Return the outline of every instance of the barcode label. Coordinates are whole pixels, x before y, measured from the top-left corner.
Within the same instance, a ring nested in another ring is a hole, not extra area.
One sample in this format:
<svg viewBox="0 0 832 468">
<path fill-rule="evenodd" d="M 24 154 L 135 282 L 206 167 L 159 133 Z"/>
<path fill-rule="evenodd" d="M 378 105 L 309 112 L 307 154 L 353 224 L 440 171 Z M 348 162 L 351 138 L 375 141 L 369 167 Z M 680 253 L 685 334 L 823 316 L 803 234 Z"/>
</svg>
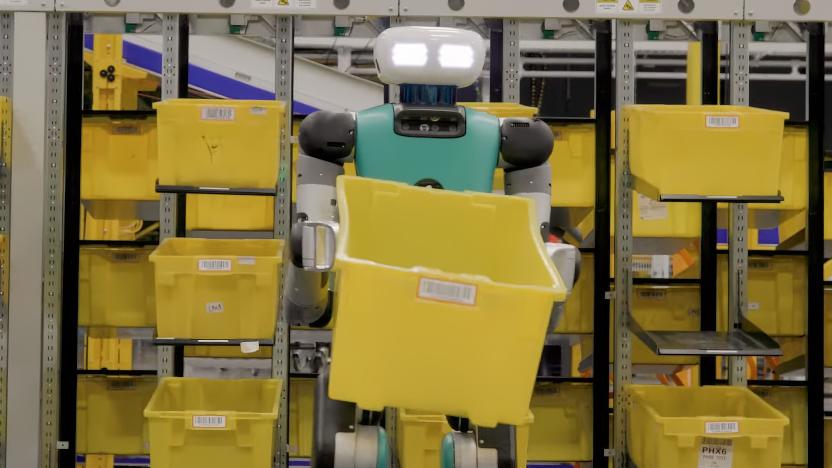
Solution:
<svg viewBox="0 0 832 468">
<path fill-rule="evenodd" d="M 749 260 L 748 265 L 749 269 L 760 270 L 772 270 L 773 268 L 772 262 L 764 260 Z"/>
<path fill-rule="evenodd" d="M 198 262 L 198 267 L 199 271 L 231 271 L 231 261 L 223 259 L 200 259 Z"/>
<path fill-rule="evenodd" d="M 315 0 L 297 0 L 297 7 L 300 8 L 305 8 L 310 9 L 315 8 Z"/>
<path fill-rule="evenodd" d="M 637 202 L 638 204 L 640 219 L 647 221 L 654 220 L 666 220 L 669 216 L 669 208 L 668 204 L 650 199 L 650 198 L 642 194 L 638 194 Z"/>
<path fill-rule="evenodd" d="M 739 431 L 739 426 L 738 422 L 705 422 L 705 432 L 708 434 L 715 434 L 738 433 Z"/>
<path fill-rule="evenodd" d="M 203 107 L 201 110 L 201 120 L 220 121 L 235 121 L 235 109 L 230 107 Z"/>
<path fill-rule="evenodd" d="M 751 311 L 755 311 L 760 310 L 760 303 L 756 302 L 749 302 L 748 305 L 748 310 Z"/>
<path fill-rule="evenodd" d="M 112 254 L 111 258 L 113 262 L 124 263 L 135 263 L 139 261 L 139 257 L 138 254 L 130 252 L 117 252 Z"/>
<path fill-rule="evenodd" d="M 112 129 L 113 134 L 118 135 L 139 135 L 140 131 L 139 127 L 135 126 L 114 126 Z"/>
<path fill-rule="evenodd" d="M 418 296 L 425 299 L 469 305 L 473 305 L 476 303 L 477 287 L 474 285 L 436 280 L 434 279 L 424 278 L 420 279 Z"/>
<path fill-rule="evenodd" d="M 707 121 L 706 126 L 709 128 L 739 128 L 740 124 L 740 116 L 723 116 L 707 115 Z"/>
<path fill-rule="evenodd" d="M 697 468 L 732 468 L 733 464 L 733 440 L 703 438 L 699 456 Z"/>
<path fill-rule="evenodd" d="M 199 416 L 193 416 L 192 425 L 195 428 L 226 428 L 226 417 L 222 416 L 210 415 L 212 416 L 204 415 Z"/>
<path fill-rule="evenodd" d="M 210 303 L 206 303 L 206 312 L 209 313 L 220 313 L 224 312 L 224 304 L 221 302 L 208 302 Z"/>
</svg>

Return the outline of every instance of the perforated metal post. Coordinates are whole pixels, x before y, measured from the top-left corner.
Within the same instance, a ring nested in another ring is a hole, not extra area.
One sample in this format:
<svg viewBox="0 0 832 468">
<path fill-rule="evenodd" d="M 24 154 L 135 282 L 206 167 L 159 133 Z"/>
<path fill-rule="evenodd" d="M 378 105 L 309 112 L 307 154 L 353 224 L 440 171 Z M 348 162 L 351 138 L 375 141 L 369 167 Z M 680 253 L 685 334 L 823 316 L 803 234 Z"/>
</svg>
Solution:
<svg viewBox="0 0 832 468">
<path fill-rule="evenodd" d="M 616 20 L 616 58 L 615 62 L 616 92 L 616 149 L 615 167 L 616 175 L 615 198 L 616 207 L 615 238 L 615 310 L 614 337 L 615 358 L 614 387 L 614 468 L 626 468 L 628 462 L 626 433 L 627 423 L 628 397 L 624 389 L 632 380 L 631 356 L 631 339 L 629 327 L 632 288 L 631 261 L 633 243 L 632 238 L 632 190 L 630 180 L 628 134 L 628 119 L 624 111 L 624 107 L 635 103 L 636 60 L 633 33 L 634 27 L 632 21 Z M 595 359 L 605 359 L 605 356 L 595 356 Z"/>
<path fill-rule="evenodd" d="M 275 75 L 275 89 L 276 99 L 286 105 L 286 116 L 284 129 L 281 133 L 280 158 L 280 172 L 278 176 L 278 188 L 275 212 L 274 234 L 276 238 L 288 240 L 292 220 L 291 197 L 292 183 L 292 128 L 294 37 L 294 18 L 290 16 L 277 16 L 276 20 Z M 290 330 L 286 315 L 279 311 L 272 355 L 272 377 L 284 381 L 281 393 L 279 415 L 276 434 L 274 466 L 278 468 L 286 468 L 288 464 L 288 447 L 289 377 L 290 373 L 289 350 Z M 279 306 L 283 304 L 283 293 L 281 288 Z M 286 276 L 285 267 L 282 275 Z"/>
<path fill-rule="evenodd" d="M 9 290 L 5 287 L 0 287 L 0 468 L 6 467 L 7 389 L 8 333 L 7 326 L 8 320 Z M 14 13 L 0 13 L 0 96 L 11 98 L 13 81 L 14 21 Z M 11 181 L 11 168 L 4 161 L 12 155 L 0 154 L 0 235 L 5 236 L 7 244 L 4 248 L 8 249 L 8 243 L 10 227 Z M 8 250 L 0 262 L 0 284 L 7 285 L 9 275 Z M 0 128 L 0 151 L 4 148 L 3 143 L 11 137 L 11 128 Z M 9 116 L 4 114 L 2 121 L 10 121 Z"/>
<path fill-rule="evenodd" d="M 520 40 L 519 21 L 516 19 L 505 19 L 503 22 L 503 46 L 502 50 L 503 54 L 503 74 L 502 78 L 503 86 L 503 102 L 519 103 L 520 99 Z"/>
<path fill-rule="evenodd" d="M 62 259 L 64 194 L 64 145 L 66 54 L 66 19 L 64 13 L 47 13 L 47 83 L 45 111 L 46 116 L 44 242 L 43 316 L 41 398 L 41 433 L 40 468 L 55 468 L 58 464 L 57 449 L 63 448 L 58 445 L 58 426 L 60 389 L 59 342 L 61 326 Z"/>
<path fill-rule="evenodd" d="M 179 77 L 180 55 L 180 15 L 167 14 L 162 17 L 162 31 L 163 39 L 161 96 L 163 100 L 176 98 L 180 96 L 180 81 Z M 160 194 L 160 225 L 159 232 L 160 242 L 167 238 L 176 236 L 177 209 L 176 194 Z M 159 346 L 157 348 L 158 376 L 173 376 L 175 367 L 174 346 Z"/>
<path fill-rule="evenodd" d="M 742 325 L 742 320 L 747 310 L 747 291 L 748 257 L 747 243 L 748 235 L 748 207 L 746 203 L 731 203 L 730 208 L 729 254 L 729 277 L 728 286 L 729 308 L 729 329 L 739 329 Z M 733 22 L 730 26 L 731 31 L 730 80 L 730 100 L 733 105 L 745 106 L 749 105 L 749 44 L 751 36 L 751 23 L 743 22 Z M 747 382 L 745 357 L 728 357 L 728 380 L 731 385 L 745 386 Z"/>
</svg>

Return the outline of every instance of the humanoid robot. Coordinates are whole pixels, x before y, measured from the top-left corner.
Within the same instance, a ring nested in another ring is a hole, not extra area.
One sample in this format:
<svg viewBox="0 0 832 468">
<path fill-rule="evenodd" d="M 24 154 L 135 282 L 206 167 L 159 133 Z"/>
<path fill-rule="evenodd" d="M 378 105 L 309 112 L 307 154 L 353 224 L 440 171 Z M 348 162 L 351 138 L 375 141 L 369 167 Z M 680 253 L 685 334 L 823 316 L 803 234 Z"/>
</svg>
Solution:
<svg viewBox="0 0 832 468">
<path fill-rule="evenodd" d="M 446 190 L 491 192 L 496 167 L 505 169 L 505 194 L 531 198 L 536 206 L 537 220 L 544 240 L 548 238 L 552 173 L 547 162 L 553 148 L 553 135 L 547 124 L 538 120 L 515 118 L 503 119 L 455 105 L 456 88 L 470 85 L 479 78 L 486 57 L 482 38 L 477 33 L 447 28 L 423 27 L 401 27 L 387 30 L 377 38 L 374 55 L 380 81 L 400 86 L 401 104 L 387 104 L 354 113 L 316 112 L 305 119 L 300 127 L 298 171 L 297 221 L 292 230 L 292 264 L 286 284 L 285 307 L 292 325 L 319 327 L 329 324 L 333 299 L 328 274 L 309 252 L 309 227 L 321 223 L 336 224 L 335 177 L 344 174 L 343 163 L 354 160 L 357 175 Z M 355 404 L 328 399 L 328 368 L 325 361 L 320 371 L 316 395 L 313 468 L 387 468 L 390 463 L 390 453 L 379 413 L 358 411 Z M 447 416 L 454 433 L 447 436 L 441 447 L 442 468 L 515 468 L 514 427 L 499 425 L 495 428 L 472 428 L 466 419 Z M 571 288 L 577 273 L 578 253 L 574 247 L 564 244 L 547 244 L 548 250 L 566 284 Z"/>
</svg>

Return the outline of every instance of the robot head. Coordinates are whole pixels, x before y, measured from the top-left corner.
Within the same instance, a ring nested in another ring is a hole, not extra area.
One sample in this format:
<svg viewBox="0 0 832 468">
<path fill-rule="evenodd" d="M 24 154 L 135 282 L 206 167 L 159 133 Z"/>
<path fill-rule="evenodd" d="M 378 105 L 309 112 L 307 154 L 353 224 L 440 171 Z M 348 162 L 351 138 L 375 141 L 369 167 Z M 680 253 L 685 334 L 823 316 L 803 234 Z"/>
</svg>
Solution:
<svg viewBox="0 0 832 468">
<path fill-rule="evenodd" d="M 387 84 L 395 85 L 408 84 L 441 85 L 463 87 L 470 85 L 478 79 L 482 71 L 485 59 L 485 49 L 482 37 L 474 32 L 450 28 L 432 27 L 399 27 L 386 30 L 378 36 L 374 52 L 374 56 L 380 80 Z"/>
</svg>

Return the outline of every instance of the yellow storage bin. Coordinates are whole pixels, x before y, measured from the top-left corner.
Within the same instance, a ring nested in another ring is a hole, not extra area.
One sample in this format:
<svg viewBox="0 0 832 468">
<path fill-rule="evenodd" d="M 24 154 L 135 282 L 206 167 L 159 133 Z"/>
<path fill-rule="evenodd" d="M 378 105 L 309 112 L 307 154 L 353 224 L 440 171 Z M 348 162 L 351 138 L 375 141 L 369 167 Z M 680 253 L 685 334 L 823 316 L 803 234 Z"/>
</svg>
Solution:
<svg viewBox="0 0 832 468">
<path fill-rule="evenodd" d="M 209 339 L 266 339 L 274 336 L 283 246 L 283 240 L 231 240 L 184 238 L 167 238 L 149 257 L 155 268 L 157 336 L 168 338 Z"/>
<path fill-rule="evenodd" d="M 188 230 L 231 230 L 254 231 L 272 231 L 274 227 L 274 197 L 207 195 L 192 195 L 187 198 L 186 221 Z"/>
<path fill-rule="evenodd" d="M 152 248 L 129 248 L 81 247 L 79 254 L 78 317 L 80 326 L 121 327 L 152 327 L 156 324 L 153 269 L 148 259 Z"/>
<path fill-rule="evenodd" d="M 83 240 L 136 240 L 136 234 L 141 231 L 143 224 L 143 220 L 96 219 L 91 213 L 85 211 L 82 206 L 81 212 L 80 229 L 80 238 Z"/>
<path fill-rule="evenodd" d="M 786 113 L 746 107 L 732 106 L 636 105 L 625 108 L 629 118 L 630 169 L 634 177 L 634 189 L 655 199 L 659 195 L 733 196 L 777 196 L 780 192 L 780 177 L 784 122 L 789 117 Z M 753 167 L 754 177 L 737 177 L 738 174 L 747 174 Z"/>
<path fill-rule="evenodd" d="M 385 407 L 408 408 L 470 418 L 474 424 L 493 428 L 497 423 L 522 424 L 526 418 L 553 303 L 567 297 L 562 280 L 549 259 L 534 222 L 531 201 L 522 198 L 438 190 L 358 177 L 339 177 L 337 190 L 341 221 L 335 267 L 337 300 L 329 394 L 332 399 L 355 402 L 367 410 L 380 410 Z M 462 366 L 446 357 L 460 348 L 477 358 Z"/>
<path fill-rule="evenodd" d="M 632 400 L 628 423 L 628 451 L 634 463 L 640 467 L 700 468 L 704 466 L 730 466 L 740 468 L 781 468 L 784 429 L 790 423 L 787 418 L 745 387 L 672 387 L 653 385 L 630 385 L 627 390 Z M 724 457 L 724 453 L 731 453 L 732 464 Z"/>
<path fill-rule="evenodd" d="M 398 409 L 397 414 L 398 421 L 397 452 L 402 468 L 438 468 L 440 464 L 440 449 L 444 436 L 453 430 L 447 423 L 446 416 L 440 414 Z M 530 411 L 523 424 L 516 426 L 516 455 L 518 468 L 525 468 L 528 459 L 527 455 L 530 438 L 530 425 L 536 420 Z"/>
<path fill-rule="evenodd" d="M 528 459 L 534 461 L 587 461 L 592 459 L 593 422 L 592 417 L 592 385 L 567 383 L 559 384 L 547 384 L 537 384 L 532 400 L 531 410 L 534 415 L 534 422 L 531 427 L 529 437 Z"/>
<path fill-rule="evenodd" d="M 788 417 L 789 425 L 784 432 L 782 464 L 787 465 L 807 465 L 807 424 L 808 406 L 805 388 L 771 387 L 756 387 L 751 389 L 770 405 Z"/>
<path fill-rule="evenodd" d="M 280 136 L 283 129 L 285 106 L 277 101 L 186 99 L 171 99 L 155 103 L 158 121 L 159 184 L 164 185 L 175 185 L 273 189 L 276 185 L 279 166 Z"/>
<path fill-rule="evenodd" d="M 313 441 L 316 379 L 308 378 L 294 378 L 290 380 L 289 407 L 289 438 L 290 456 L 297 457 L 311 457 Z"/>
<path fill-rule="evenodd" d="M 792 210 L 796 211 L 806 209 L 808 200 L 808 130 L 805 126 L 786 126 L 784 130 L 782 148 L 780 182 L 781 194 L 784 198 L 783 202 L 775 204 L 750 204 L 749 209 L 766 210 Z"/>
<path fill-rule="evenodd" d="M 555 139 L 553 152 L 549 160 L 552 173 L 552 206 L 561 207 L 592 207 L 595 203 L 595 125 L 591 123 L 550 123 Z"/>
<path fill-rule="evenodd" d="M 157 129 L 155 116 L 121 118 L 101 117 L 84 117 L 82 121 L 81 195 L 83 200 L 158 200 L 159 196 L 154 189 L 157 176 Z"/>
<path fill-rule="evenodd" d="M 142 412 L 153 394 L 157 381 L 155 377 L 122 377 L 78 376 L 77 391 L 76 453 L 107 453 L 124 455 L 148 454 L 146 426 Z"/>
<path fill-rule="evenodd" d="M 748 319 L 763 331 L 772 336 L 805 336 L 807 301 L 807 274 L 806 259 L 801 257 L 753 257 L 748 260 Z M 718 330 L 725 331 L 728 324 L 728 299 L 727 286 L 719 288 L 720 301 L 718 307 Z M 719 264 L 720 285 L 728 285 L 728 267 L 727 258 L 722 258 Z"/>
<path fill-rule="evenodd" d="M 144 415 L 149 421 L 150 455 L 154 468 L 184 468 L 236 466 L 250 468 L 268 468 L 272 466 L 275 422 L 278 416 L 282 381 L 275 379 L 214 380 L 189 378 L 167 378 L 162 380 L 144 411 Z"/>
<path fill-rule="evenodd" d="M 185 357 L 206 358 L 246 359 L 266 359 L 271 358 L 272 346 L 261 346 L 258 351 L 251 353 L 243 353 L 239 348 L 228 346 L 186 346 L 184 352 Z"/>
<path fill-rule="evenodd" d="M 592 254 L 583 254 L 581 262 L 581 274 L 566 302 L 564 308 L 564 314 L 554 332 L 566 334 L 573 333 L 593 333 L 594 287 L 594 261 Z"/>
<path fill-rule="evenodd" d="M 538 108 L 509 102 L 458 102 L 456 105 L 482 112 L 485 112 L 501 118 L 534 118 L 538 113 Z"/>
</svg>

